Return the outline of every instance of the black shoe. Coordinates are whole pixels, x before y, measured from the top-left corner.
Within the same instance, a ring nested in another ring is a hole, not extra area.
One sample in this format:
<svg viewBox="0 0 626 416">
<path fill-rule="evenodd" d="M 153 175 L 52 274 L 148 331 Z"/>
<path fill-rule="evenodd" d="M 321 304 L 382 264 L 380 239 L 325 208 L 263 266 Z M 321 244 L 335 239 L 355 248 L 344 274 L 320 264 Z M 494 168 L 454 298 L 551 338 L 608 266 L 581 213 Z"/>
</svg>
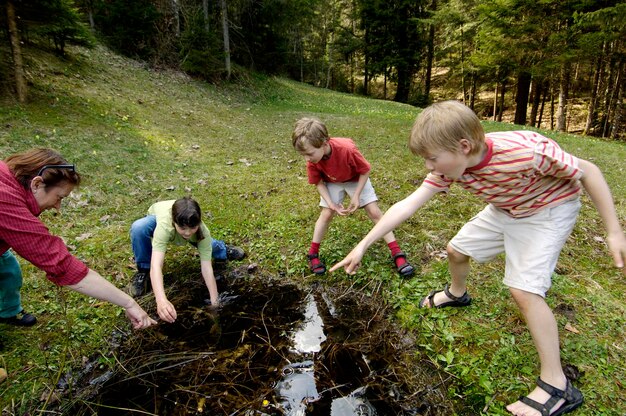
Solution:
<svg viewBox="0 0 626 416">
<path fill-rule="evenodd" d="M 138 297 L 144 295 L 149 290 L 150 273 L 149 269 L 139 269 L 137 273 L 134 276 L 130 286 L 130 295 L 134 297 Z"/>
<path fill-rule="evenodd" d="M 245 254 L 244 250 L 239 247 L 234 246 L 226 245 L 227 257 L 228 260 L 240 260 L 244 258 Z"/>
<path fill-rule="evenodd" d="M 4 323 L 17 326 L 22 326 L 29 327 L 35 325 L 37 321 L 37 318 L 23 310 L 15 316 L 8 318 L 0 318 L 0 323 Z"/>
</svg>

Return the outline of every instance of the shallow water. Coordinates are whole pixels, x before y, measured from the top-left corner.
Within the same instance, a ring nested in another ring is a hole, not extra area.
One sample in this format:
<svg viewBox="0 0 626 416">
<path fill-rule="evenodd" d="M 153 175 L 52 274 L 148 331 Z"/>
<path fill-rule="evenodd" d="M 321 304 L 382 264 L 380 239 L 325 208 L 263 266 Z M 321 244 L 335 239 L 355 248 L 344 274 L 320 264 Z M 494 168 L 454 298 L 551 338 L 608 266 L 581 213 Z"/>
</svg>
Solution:
<svg viewBox="0 0 626 416">
<path fill-rule="evenodd" d="M 337 287 L 301 286 L 259 273 L 249 274 L 243 268 L 229 273 L 219 283 L 223 304 L 217 311 L 205 305 L 206 289 L 202 283 L 178 285 L 169 299 L 177 306 L 178 318 L 174 324 L 162 324 L 124 339 L 112 352 L 118 365 L 112 369 L 91 364 L 67 378 L 62 385 L 64 396 L 59 408 L 64 414 L 136 415 L 321 415 L 342 416 L 365 415 L 452 415 L 440 377 L 431 366 L 418 367 L 411 340 L 395 328 L 386 317 L 380 301 L 351 290 Z"/>
</svg>

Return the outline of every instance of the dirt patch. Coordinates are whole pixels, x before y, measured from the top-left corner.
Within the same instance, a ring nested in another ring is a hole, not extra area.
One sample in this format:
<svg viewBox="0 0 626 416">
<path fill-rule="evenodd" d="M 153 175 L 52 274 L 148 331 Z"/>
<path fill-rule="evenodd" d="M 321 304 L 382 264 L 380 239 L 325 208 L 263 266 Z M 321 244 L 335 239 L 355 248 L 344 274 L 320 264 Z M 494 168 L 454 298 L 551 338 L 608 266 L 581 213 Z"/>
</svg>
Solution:
<svg viewBox="0 0 626 416">
<path fill-rule="evenodd" d="M 99 365 L 103 358 L 87 365 L 78 375 L 69 375 L 59 386 L 64 398 L 56 410 L 64 414 L 81 415 L 89 414 L 112 415 L 148 414 L 159 415 L 446 415 L 453 414 L 452 405 L 445 395 L 445 374 L 436 373 L 433 365 L 415 349 L 413 340 L 388 320 L 388 311 L 379 298 L 344 287 L 302 286 L 258 272 L 251 274 L 245 266 L 223 276 L 219 283 L 223 304 L 217 312 L 206 306 L 207 291 L 200 279 L 193 279 L 176 287 L 169 299 L 178 307 L 178 320 L 173 324 L 161 324 L 154 328 L 136 333 L 114 348 L 114 367 Z"/>
</svg>

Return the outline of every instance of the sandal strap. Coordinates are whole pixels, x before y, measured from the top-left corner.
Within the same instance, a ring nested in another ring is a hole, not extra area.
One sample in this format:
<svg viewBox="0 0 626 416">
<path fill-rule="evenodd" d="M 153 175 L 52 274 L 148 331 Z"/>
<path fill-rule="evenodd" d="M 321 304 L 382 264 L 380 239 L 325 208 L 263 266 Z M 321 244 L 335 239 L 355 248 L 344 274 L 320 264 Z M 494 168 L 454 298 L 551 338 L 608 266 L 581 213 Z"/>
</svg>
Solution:
<svg viewBox="0 0 626 416">
<path fill-rule="evenodd" d="M 525 396 L 520 396 L 519 401 L 527 405 L 540 412 L 542 416 L 549 416 L 550 414 L 550 410 L 546 406 L 546 405 L 538 402 Z"/>
<path fill-rule="evenodd" d="M 444 287 L 443 292 L 444 290 L 445 295 L 453 301 L 461 301 L 463 297 L 467 294 L 467 290 L 461 297 L 458 297 L 452 294 L 451 293 L 449 290 L 449 286 L 447 283 Z"/>
<path fill-rule="evenodd" d="M 318 258 L 319 258 L 319 254 L 317 253 L 313 254 L 307 254 L 307 258 L 310 260 L 312 260 Z"/>
<path fill-rule="evenodd" d="M 434 302 L 434 298 L 437 293 L 440 291 L 432 290 L 427 297 L 427 300 L 430 306 L 430 308 L 434 308 L 435 307 Z"/>
<path fill-rule="evenodd" d="M 574 389 L 569 379 L 566 377 L 566 386 L 565 390 L 559 389 L 549 384 L 538 378 L 537 381 L 537 385 L 542 389 L 552 396 L 556 397 L 559 399 L 563 399 L 569 402 L 577 399 L 574 395 Z"/>
<path fill-rule="evenodd" d="M 398 253 L 392 256 L 392 257 L 394 261 L 398 258 L 404 258 L 406 261 L 407 257 L 406 254 L 403 252 L 398 252 Z"/>
</svg>

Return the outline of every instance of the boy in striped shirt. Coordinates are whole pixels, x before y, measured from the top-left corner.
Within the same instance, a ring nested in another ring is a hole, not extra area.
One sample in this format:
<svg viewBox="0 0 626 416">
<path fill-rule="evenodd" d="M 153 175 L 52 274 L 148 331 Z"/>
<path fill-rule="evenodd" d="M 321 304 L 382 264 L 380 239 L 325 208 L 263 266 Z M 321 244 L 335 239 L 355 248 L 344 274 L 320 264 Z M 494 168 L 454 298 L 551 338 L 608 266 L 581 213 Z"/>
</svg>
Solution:
<svg viewBox="0 0 626 416">
<path fill-rule="evenodd" d="M 463 226 L 447 247 L 451 284 L 438 291 L 433 291 L 420 302 L 420 307 L 433 308 L 467 306 L 472 302 L 466 290 L 466 279 L 470 269 L 470 258 L 484 263 L 505 251 L 506 259 L 504 282 L 525 318 L 539 356 L 541 367 L 536 388 L 527 396 L 507 406 L 508 412 L 520 416 L 559 415 L 572 411 L 583 403 L 583 396 L 567 379 L 561 367 L 557 322 L 545 299 L 559 254 L 575 223 L 580 206 L 579 195 L 584 187 L 598 211 L 607 231 L 607 242 L 616 266 L 624 271 L 626 256 L 626 240 L 616 213 L 611 194 L 602 174 L 594 164 L 566 153 L 552 140 L 530 131 L 501 132 L 485 134 L 478 118 L 471 109 L 456 101 L 446 101 L 431 105 L 418 116 L 411 132 L 409 147 L 413 153 L 424 158 L 430 173 L 416 191 L 390 208 L 376 225 L 348 256 L 331 268 L 331 272 L 341 267 L 348 273 L 355 273 L 365 252 L 371 244 L 406 220 L 438 192 L 444 192 L 455 182 L 487 202 L 488 206 Z"/>
</svg>

